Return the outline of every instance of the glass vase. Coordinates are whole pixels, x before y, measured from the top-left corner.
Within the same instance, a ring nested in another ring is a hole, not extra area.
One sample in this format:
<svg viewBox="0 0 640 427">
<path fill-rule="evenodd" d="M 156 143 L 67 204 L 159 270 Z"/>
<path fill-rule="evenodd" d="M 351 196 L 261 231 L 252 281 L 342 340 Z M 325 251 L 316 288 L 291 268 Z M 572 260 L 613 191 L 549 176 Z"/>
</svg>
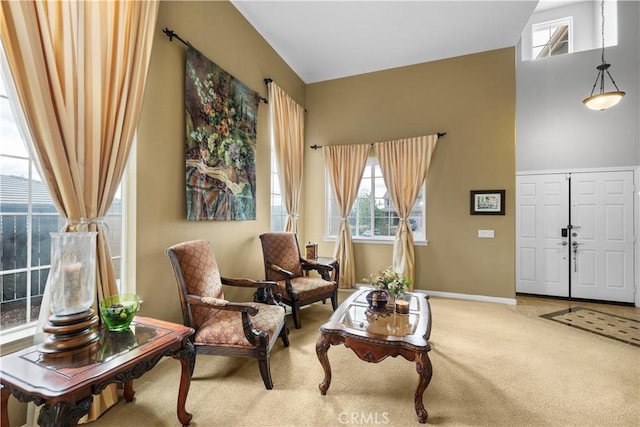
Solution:
<svg viewBox="0 0 640 427">
<path fill-rule="evenodd" d="M 67 232 L 63 233 L 51 233 L 51 268 L 49 282 L 51 289 L 50 309 L 53 314 L 61 316 L 67 316 L 88 311 L 94 303 L 96 290 L 96 240 L 97 232 Z"/>
<path fill-rule="evenodd" d="M 375 289 L 370 292 L 365 296 L 369 306 L 369 309 L 373 312 L 386 312 L 389 298 L 389 295 L 387 291 L 379 289 Z"/>
</svg>

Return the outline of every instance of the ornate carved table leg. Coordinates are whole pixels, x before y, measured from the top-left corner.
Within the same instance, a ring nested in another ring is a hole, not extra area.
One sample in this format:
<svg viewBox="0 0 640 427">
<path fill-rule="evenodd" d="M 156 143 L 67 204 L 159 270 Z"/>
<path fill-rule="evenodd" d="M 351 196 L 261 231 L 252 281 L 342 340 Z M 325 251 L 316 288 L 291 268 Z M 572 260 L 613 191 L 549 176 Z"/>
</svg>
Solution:
<svg viewBox="0 0 640 427">
<path fill-rule="evenodd" d="M 173 355 L 172 357 L 179 360 L 181 364 L 181 376 L 178 399 L 177 406 L 177 412 L 179 421 L 185 426 L 189 424 L 193 415 L 186 411 L 185 407 L 187 395 L 190 387 L 191 380 L 195 365 L 195 360 L 196 356 L 194 346 L 190 341 L 186 341 L 184 347 Z"/>
<path fill-rule="evenodd" d="M 42 427 L 72 426 L 76 426 L 79 419 L 88 413 L 94 396 L 90 396 L 74 405 L 66 402 L 59 402 L 50 407 L 46 403 L 41 409 L 38 418 L 38 425 Z"/>
<path fill-rule="evenodd" d="M 134 398 L 135 394 L 135 390 L 133 388 L 133 380 L 129 380 L 124 383 L 124 388 L 123 397 L 125 398 L 126 402 L 132 402 Z"/>
<path fill-rule="evenodd" d="M 416 354 L 416 369 L 419 375 L 419 381 L 414 398 L 414 403 L 419 423 L 426 423 L 428 415 L 423 403 L 423 394 L 431 380 L 432 376 L 432 365 L 427 353 L 425 352 Z"/>
<path fill-rule="evenodd" d="M 326 395 L 326 393 L 330 385 L 331 381 L 331 369 L 327 353 L 330 346 L 330 342 L 327 335 L 325 333 L 321 333 L 321 334 L 317 341 L 316 346 L 316 353 L 319 360 L 323 368 L 325 375 L 323 382 L 319 386 L 320 391 L 322 395 Z"/>
</svg>

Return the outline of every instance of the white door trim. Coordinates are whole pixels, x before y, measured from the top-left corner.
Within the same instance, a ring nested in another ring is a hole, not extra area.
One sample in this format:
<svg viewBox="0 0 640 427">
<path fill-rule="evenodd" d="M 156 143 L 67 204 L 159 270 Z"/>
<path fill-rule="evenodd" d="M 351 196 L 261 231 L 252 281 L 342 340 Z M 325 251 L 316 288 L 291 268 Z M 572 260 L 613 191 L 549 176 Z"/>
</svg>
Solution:
<svg viewBox="0 0 640 427">
<path fill-rule="evenodd" d="M 640 169 L 640 167 L 636 166 L 627 166 L 629 167 L 591 168 L 582 168 L 547 170 L 525 171 L 520 171 L 516 172 L 516 176 L 521 175 L 537 175 L 552 174 L 575 173 L 602 172 L 630 171 L 633 171 L 636 175 Z"/>
</svg>

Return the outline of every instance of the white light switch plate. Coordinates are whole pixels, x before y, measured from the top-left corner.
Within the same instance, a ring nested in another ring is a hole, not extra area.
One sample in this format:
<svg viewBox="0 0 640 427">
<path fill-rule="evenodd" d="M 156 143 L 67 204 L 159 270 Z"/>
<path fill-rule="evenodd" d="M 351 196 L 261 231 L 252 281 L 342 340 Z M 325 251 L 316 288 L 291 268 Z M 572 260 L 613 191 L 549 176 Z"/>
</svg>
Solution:
<svg viewBox="0 0 640 427">
<path fill-rule="evenodd" d="M 478 237 L 481 238 L 494 238 L 495 235 L 494 230 L 478 230 Z"/>
</svg>

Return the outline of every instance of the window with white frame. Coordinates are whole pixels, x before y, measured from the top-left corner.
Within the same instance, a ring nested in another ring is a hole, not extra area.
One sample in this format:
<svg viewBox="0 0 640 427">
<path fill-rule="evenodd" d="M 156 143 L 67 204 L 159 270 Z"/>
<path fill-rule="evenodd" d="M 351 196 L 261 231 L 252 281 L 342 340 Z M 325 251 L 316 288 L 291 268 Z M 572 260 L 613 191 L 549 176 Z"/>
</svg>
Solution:
<svg viewBox="0 0 640 427">
<path fill-rule="evenodd" d="M 270 231 L 277 232 L 284 231 L 287 215 L 286 210 L 283 204 L 283 200 L 281 192 L 276 160 L 276 154 L 274 145 L 272 143 L 271 148 L 271 183 L 270 214 L 271 212 L 270 221 Z"/>
<path fill-rule="evenodd" d="M 0 72 L 0 133 L 2 140 L 0 147 L 0 229 L 1 235 L 0 258 L 0 337 L 5 341 L 11 341 L 11 336 L 23 336 L 33 333 L 39 315 L 44 289 L 50 268 L 51 232 L 59 232 L 66 222 L 58 213 L 21 135 L 9 101 L 8 83 Z M 123 263 L 123 211 L 122 198 L 119 190 L 105 218 L 116 278 L 120 284 Z M 4 53 L 0 45 L 0 56 Z"/>
<path fill-rule="evenodd" d="M 387 190 L 377 157 L 369 157 L 360 184 L 356 200 L 348 218 L 352 233 L 352 237 L 357 240 L 376 241 L 393 241 L 399 224 L 399 218 L 395 206 L 392 201 Z M 425 217 L 425 188 L 424 183 L 409 217 L 409 222 L 415 242 L 426 242 Z M 328 238 L 336 238 L 340 224 L 340 215 L 334 200 L 333 191 L 329 190 L 327 194 L 328 219 L 327 234 Z M 327 189 L 331 185 L 328 180 Z"/>
<path fill-rule="evenodd" d="M 573 43 L 572 34 L 573 21 L 571 16 L 559 19 L 540 23 L 532 25 L 532 58 L 536 59 L 570 53 L 573 51 L 572 47 Z"/>
</svg>

